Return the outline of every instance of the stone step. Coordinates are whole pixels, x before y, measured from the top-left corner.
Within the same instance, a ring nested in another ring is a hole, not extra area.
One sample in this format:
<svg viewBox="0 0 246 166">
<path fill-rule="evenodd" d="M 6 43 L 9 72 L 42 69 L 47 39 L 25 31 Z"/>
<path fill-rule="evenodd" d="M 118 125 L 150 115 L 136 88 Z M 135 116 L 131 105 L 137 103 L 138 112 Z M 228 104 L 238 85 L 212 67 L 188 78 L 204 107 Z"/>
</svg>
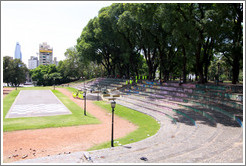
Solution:
<svg viewBox="0 0 246 166">
<path fill-rule="evenodd" d="M 172 101 L 171 101 L 164 99 L 151 99 L 144 96 L 138 95 L 132 95 L 126 97 L 137 100 L 141 100 L 142 102 L 155 104 L 160 105 L 164 104 L 165 106 L 165 103 L 172 105 L 177 105 L 185 107 L 189 107 L 188 108 L 193 110 L 201 115 L 205 117 L 213 123 L 209 125 L 213 125 L 215 122 L 215 118 L 221 122 L 221 120 L 225 120 L 228 122 L 224 123 L 225 124 L 229 125 L 228 121 L 229 122 L 234 125 L 236 124 L 238 127 L 238 122 L 237 122 L 234 120 L 225 116 L 225 115 L 220 112 L 211 110 L 212 109 L 205 108 L 196 104 L 187 103 L 183 103 Z M 199 118 L 197 118 L 199 119 L 195 118 L 197 120 L 203 120 Z M 204 120 L 203 122 L 205 122 Z"/>
<path fill-rule="evenodd" d="M 186 114 L 184 110 L 175 110 L 171 108 L 158 105 L 155 105 L 146 103 L 139 101 L 133 100 L 135 101 L 131 100 L 130 100 L 126 98 L 119 98 L 119 100 L 124 100 L 126 102 L 137 105 L 138 106 L 146 108 L 150 110 L 157 110 L 165 113 L 170 115 L 172 117 L 178 121 L 190 124 L 191 125 L 195 125 L 195 123 L 193 119 L 188 115 Z M 181 115 L 183 118 L 178 117 Z"/>
<path fill-rule="evenodd" d="M 214 140 L 210 142 L 206 142 L 205 144 L 198 148 L 194 150 L 178 156 L 173 156 L 175 157 L 165 159 L 161 158 L 157 159 L 157 158 L 154 160 L 161 162 L 168 162 L 172 163 L 181 162 L 207 162 L 212 159 L 210 158 L 215 158 L 219 156 L 226 151 L 232 151 L 236 152 L 236 148 L 233 148 L 234 143 L 238 141 L 242 142 L 243 135 L 242 134 L 242 128 L 241 131 L 237 128 L 233 130 L 228 128 L 224 129 L 222 128 L 224 127 L 220 127 L 216 130 L 222 130 L 221 134 L 217 136 Z M 229 138 L 225 136 L 226 134 L 227 136 L 228 132 L 230 132 L 231 137 Z M 231 156 L 227 154 L 228 155 L 227 157 Z"/>
<path fill-rule="evenodd" d="M 194 110 L 187 107 L 185 107 L 189 109 L 186 109 L 181 105 L 174 103 L 164 101 L 160 102 L 159 100 L 155 101 L 154 100 L 150 101 L 147 100 L 143 98 L 139 98 L 135 96 L 128 96 L 125 98 L 130 98 L 135 103 L 141 102 L 140 105 L 144 105 L 149 104 L 150 106 L 150 108 L 155 108 L 155 106 L 157 106 L 156 109 L 162 109 L 161 106 L 162 106 L 173 109 L 179 110 L 183 110 L 184 112 L 185 113 L 192 117 L 192 119 L 194 119 L 200 123 L 200 121 L 203 122 L 205 122 L 211 125 L 216 125 L 213 123 L 215 123 L 214 119 L 210 118 L 206 118 L 209 117 L 204 113 L 200 114 L 195 111 Z M 209 120 L 211 122 L 206 122 Z M 213 124 L 210 124 L 211 123 Z"/>
<path fill-rule="evenodd" d="M 182 134 L 169 139 L 164 139 L 164 138 L 160 141 L 156 142 L 156 144 L 148 146 L 150 147 L 145 149 L 140 149 L 136 151 L 131 151 L 130 155 L 128 154 L 123 154 L 119 156 L 116 157 L 118 158 L 112 158 L 109 162 L 118 162 L 122 163 L 127 160 L 129 162 L 139 162 L 139 158 L 143 156 L 148 158 L 148 162 L 155 162 L 152 158 L 157 156 L 162 158 L 168 155 L 170 156 L 174 154 L 174 153 L 177 154 L 177 152 L 183 153 L 184 150 L 185 152 L 187 147 L 189 147 L 190 148 L 194 146 L 194 142 L 196 139 L 196 145 L 198 146 L 202 143 L 200 142 L 205 142 L 207 137 L 209 137 L 213 140 L 215 132 L 214 131 L 212 135 L 205 134 L 207 135 L 202 134 L 202 130 L 197 130 L 196 128 L 195 132 L 190 135 L 190 137 L 186 137 L 187 133 L 187 129 L 189 132 L 189 127 L 193 127 L 191 126 L 184 125 L 185 127 L 185 131 L 183 128 L 182 133 Z M 199 137 L 204 139 L 198 139 Z M 192 142 L 193 144 L 190 143 Z"/>
<path fill-rule="evenodd" d="M 242 95 L 240 94 L 236 94 L 218 93 L 217 92 L 215 93 L 210 92 L 204 93 L 198 93 L 198 91 L 189 89 L 181 91 L 178 89 L 173 88 L 168 90 L 166 89 L 170 87 L 163 87 L 164 89 L 146 88 L 142 88 L 132 86 L 131 89 L 137 91 L 139 91 L 149 93 L 153 93 L 159 95 L 167 95 L 183 97 L 197 99 L 204 99 L 212 101 L 216 100 L 217 101 L 223 101 L 224 104 L 227 104 L 228 102 L 232 105 L 242 109 L 242 98 L 238 96 Z M 232 104 L 235 103 L 234 105 Z M 189 90 L 191 91 L 188 91 Z"/>
<path fill-rule="evenodd" d="M 197 104 L 203 106 L 205 108 L 207 108 L 220 112 L 229 117 L 232 118 L 236 116 L 240 119 L 235 118 L 233 119 L 239 121 L 239 120 L 242 121 L 242 111 L 239 110 L 234 108 L 233 109 L 226 107 L 224 107 L 215 103 L 211 102 L 204 101 L 200 99 L 198 103 L 196 100 L 190 100 L 192 99 L 187 100 L 186 98 L 179 97 L 175 97 L 168 95 L 162 96 L 154 94 L 147 94 L 142 92 L 141 91 L 139 95 L 144 96 L 147 98 L 160 99 L 167 99 L 172 101 L 185 102 L 189 102 Z M 240 123 L 242 122 L 238 122 Z"/>
</svg>

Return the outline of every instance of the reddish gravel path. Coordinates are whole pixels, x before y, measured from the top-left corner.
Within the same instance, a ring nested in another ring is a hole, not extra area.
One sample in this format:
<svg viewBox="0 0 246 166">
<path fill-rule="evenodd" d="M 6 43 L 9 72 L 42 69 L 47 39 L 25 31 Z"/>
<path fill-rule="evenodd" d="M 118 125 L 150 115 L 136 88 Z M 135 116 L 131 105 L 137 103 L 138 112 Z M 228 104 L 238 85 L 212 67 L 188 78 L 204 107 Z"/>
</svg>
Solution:
<svg viewBox="0 0 246 166">
<path fill-rule="evenodd" d="M 4 87 L 3 90 L 3 97 L 4 97 L 8 94 L 13 90 L 16 88 L 6 87 Z"/>
<path fill-rule="evenodd" d="M 51 155 L 80 151 L 84 151 L 93 146 L 111 140 L 111 114 L 107 113 L 106 111 L 95 105 L 91 101 L 87 101 L 87 111 L 98 119 L 103 123 L 99 124 L 78 126 L 71 127 L 51 128 L 44 129 L 30 130 L 7 132 L 3 132 L 3 162 L 11 162 L 21 160 L 23 156 L 28 155 L 25 159 L 40 157 Z M 135 130 L 137 127 L 131 123 L 125 120 L 115 116 L 115 130 L 114 137 L 118 138 L 122 137 Z M 83 103 L 81 100 L 73 98 L 71 93 L 65 89 L 57 88 L 60 91 L 69 97 L 73 101 L 83 108 Z M 19 155 L 15 157 L 12 155 Z"/>
</svg>

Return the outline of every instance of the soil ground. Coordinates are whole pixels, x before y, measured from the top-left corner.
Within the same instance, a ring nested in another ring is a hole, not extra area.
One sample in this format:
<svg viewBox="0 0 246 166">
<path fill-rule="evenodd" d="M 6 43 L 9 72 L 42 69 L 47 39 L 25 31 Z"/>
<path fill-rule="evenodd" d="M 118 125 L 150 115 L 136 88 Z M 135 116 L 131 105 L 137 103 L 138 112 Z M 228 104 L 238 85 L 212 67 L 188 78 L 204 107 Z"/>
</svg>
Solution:
<svg viewBox="0 0 246 166">
<path fill-rule="evenodd" d="M 3 90 L 3 97 L 4 97 L 8 94 L 13 90 L 16 88 L 6 87 L 4 87 Z"/>
<path fill-rule="evenodd" d="M 28 159 L 47 156 L 49 155 L 64 154 L 68 154 L 72 152 L 84 151 L 93 146 L 101 143 L 106 142 L 111 140 L 111 114 L 107 112 L 101 108 L 95 105 L 91 101 L 87 100 L 87 111 L 101 121 L 101 124 L 88 125 L 68 127 L 55 128 L 51 128 L 32 130 L 28 130 L 8 132 L 3 132 L 3 162 L 11 162 L 19 160 Z M 115 116 L 114 125 L 114 139 L 118 138 L 123 137 L 129 133 L 137 129 L 137 126 L 124 119 Z M 83 104 L 82 100 L 72 98 L 72 93 L 65 89 L 59 88 L 55 88 L 57 89 L 67 96 L 73 101 L 83 108 Z"/>
</svg>

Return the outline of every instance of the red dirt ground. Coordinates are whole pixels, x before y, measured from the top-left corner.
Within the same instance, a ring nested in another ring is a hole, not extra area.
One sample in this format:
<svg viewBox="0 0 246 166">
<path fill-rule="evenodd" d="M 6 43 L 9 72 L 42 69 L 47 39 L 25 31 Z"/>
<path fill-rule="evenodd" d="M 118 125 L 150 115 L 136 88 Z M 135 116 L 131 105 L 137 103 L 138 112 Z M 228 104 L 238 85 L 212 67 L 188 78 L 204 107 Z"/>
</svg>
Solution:
<svg viewBox="0 0 246 166">
<path fill-rule="evenodd" d="M 95 105 L 91 101 L 87 101 L 87 111 L 91 114 L 97 118 L 102 122 L 101 124 L 87 125 L 78 126 L 70 127 L 52 128 L 32 130 L 28 130 L 8 132 L 3 132 L 3 162 L 11 162 L 19 160 L 23 160 L 22 157 L 28 155 L 28 156 L 23 159 L 28 159 L 47 156 L 50 155 L 63 154 L 67 154 L 71 152 L 84 151 L 93 146 L 105 142 L 110 141 L 111 137 L 111 114 L 107 113 L 106 111 Z M 136 126 L 124 119 L 115 116 L 114 131 L 114 138 L 118 138 L 123 137 L 129 133 L 137 129 L 137 126 Z M 56 88 L 60 91 L 69 97 L 73 101 L 83 108 L 83 102 L 78 99 L 74 99 L 69 91 L 61 88 Z"/>
<path fill-rule="evenodd" d="M 4 87 L 3 90 L 3 97 L 4 97 L 8 94 L 13 90 L 16 88 Z"/>
</svg>

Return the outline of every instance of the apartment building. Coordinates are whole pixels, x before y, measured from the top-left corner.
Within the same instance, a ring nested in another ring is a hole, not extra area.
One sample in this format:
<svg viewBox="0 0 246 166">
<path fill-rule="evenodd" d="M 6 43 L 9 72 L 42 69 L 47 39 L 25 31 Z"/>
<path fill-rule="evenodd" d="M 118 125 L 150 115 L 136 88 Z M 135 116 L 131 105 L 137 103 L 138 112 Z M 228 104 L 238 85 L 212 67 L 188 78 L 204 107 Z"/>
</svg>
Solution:
<svg viewBox="0 0 246 166">
<path fill-rule="evenodd" d="M 38 57 L 32 56 L 31 56 L 29 60 L 28 58 L 28 69 L 36 69 L 34 68 L 38 67 Z"/>
<path fill-rule="evenodd" d="M 43 43 L 39 45 L 39 65 L 46 65 L 53 64 L 53 48 L 48 45 L 47 42 L 43 42 Z"/>
</svg>

